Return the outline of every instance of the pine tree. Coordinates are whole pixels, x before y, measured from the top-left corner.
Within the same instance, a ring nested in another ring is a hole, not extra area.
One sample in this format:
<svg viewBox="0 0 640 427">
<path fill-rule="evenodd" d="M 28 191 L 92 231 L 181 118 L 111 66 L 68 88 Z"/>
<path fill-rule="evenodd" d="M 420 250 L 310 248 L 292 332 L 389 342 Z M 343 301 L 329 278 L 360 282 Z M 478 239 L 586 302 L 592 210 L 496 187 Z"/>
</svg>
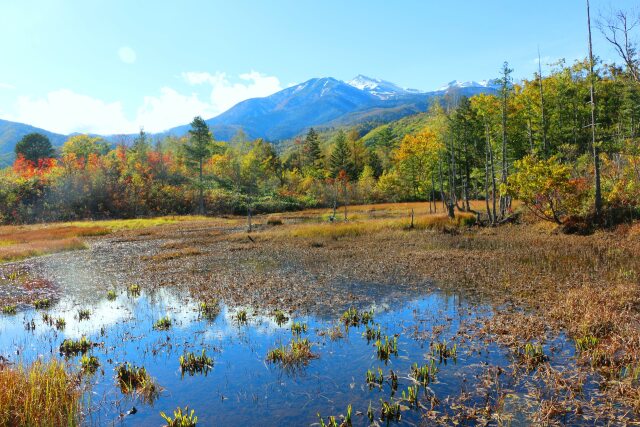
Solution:
<svg viewBox="0 0 640 427">
<path fill-rule="evenodd" d="M 198 174 L 199 206 L 198 210 L 200 214 L 205 214 L 204 200 L 203 164 L 206 159 L 211 156 L 213 149 L 213 138 L 206 122 L 199 116 L 193 119 L 189 132 L 190 136 L 189 141 L 185 147 L 185 152 L 187 157 L 196 168 L 197 166 Z"/>
<path fill-rule="evenodd" d="M 349 150 L 347 144 L 347 139 L 345 133 L 340 129 L 335 139 L 335 143 L 330 158 L 330 169 L 331 173 L 334 178 L 338 177 L 341 171 L 343 171 L 349 175 L 352 173 L 352 167 Z"/>
<path fill-rule="evenodd" d="M 321 155 L 319 136 L 317 132 L 316 132 L 314 128 L 310 128 L 305 138 L 303 147 L 304 165 L 313 168 L 320 167 Z"/>
</svg>

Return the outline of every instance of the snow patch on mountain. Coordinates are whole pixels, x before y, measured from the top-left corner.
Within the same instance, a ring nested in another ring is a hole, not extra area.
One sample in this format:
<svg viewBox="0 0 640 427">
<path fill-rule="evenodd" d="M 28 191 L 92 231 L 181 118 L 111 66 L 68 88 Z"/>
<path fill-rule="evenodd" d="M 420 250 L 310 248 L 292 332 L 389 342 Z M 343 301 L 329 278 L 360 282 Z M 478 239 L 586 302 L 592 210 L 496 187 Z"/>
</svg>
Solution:
<svg viewBox="0 0 640 427">
<path fill-rule="evenodd" d="M 346 82 L 349 85 L 361 90 L 368 92 L 381 99 L 387 99 L 412 93 L 422 93 L 414 89 L 405 89 L 391 82 L 375 78 L 371 78 L 363 75 L 359 75 L 354 78 Z"/>
</svg>

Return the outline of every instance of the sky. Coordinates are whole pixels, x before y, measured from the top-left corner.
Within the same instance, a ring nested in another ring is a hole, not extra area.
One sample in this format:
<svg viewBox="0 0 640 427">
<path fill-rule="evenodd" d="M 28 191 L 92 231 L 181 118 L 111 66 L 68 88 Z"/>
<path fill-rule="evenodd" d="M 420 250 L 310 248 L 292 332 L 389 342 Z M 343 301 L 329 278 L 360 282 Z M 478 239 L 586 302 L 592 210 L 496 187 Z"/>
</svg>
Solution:
<svg viewBox="0 0 640 427">
<path fill-rule="evenodd" d="M 236 0 L 230 1 L 196 0 L 1 0 L 0 5 L 0 118 L 25 123 L 60 133 L 85 132 L 105 134 L 132 133 L 141 129 L 156 132 L 190 122 L 195 115 L 211 118 L 247 98 L 265 96 L 315 77 L 334 77 L 346 81 L 359 74 L 388 80 L 408 89 L 433 90 L 453 80 L 482 80 L 496 77 L 503 62 L 508 60 L 516 78 L 529 78 L 537 68 L 538 47 L 544 67 L 562 57 L 572 62 L 588 53 L 585 0 L 539 0 L 532 2 L 505 0 L 349 0 Z M 637 0 L 591 0 L 593 20 L 618 8 L 630 10 L 637 6 Z M 594 28 L 594 51 L 602 60 L 617 60 L 617 56 Z"/>
</svg>

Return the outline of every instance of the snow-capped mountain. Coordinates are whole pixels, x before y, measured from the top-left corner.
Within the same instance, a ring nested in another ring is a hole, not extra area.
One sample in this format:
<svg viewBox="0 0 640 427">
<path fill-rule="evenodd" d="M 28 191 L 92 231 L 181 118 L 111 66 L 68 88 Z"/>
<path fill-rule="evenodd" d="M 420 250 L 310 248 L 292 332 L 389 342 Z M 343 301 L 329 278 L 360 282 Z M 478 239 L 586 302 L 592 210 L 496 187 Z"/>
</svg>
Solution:
<svg viewBox="0 0 640 427">
<path fill-rule="evenodd" d="M 472 88 L 487 89 L 496 89 L 497 85 L 492 80 L 470 81 L 465 81 L 453 80 L 446 85 L 441 87 L 436 90 L 438 92 L 447 91 L 453 89 L 467 89 Z"/>
<path fill-rule="evenodd" d="M 375 78 L 371 78 L 363 75 L 359 75 L 354 78 L 346 82 L 349 85 L 361 90 L 368 92 L 381 99 L 388 99 L 394 97 L 410 94 L 416 94 L 421 92 L 414 89 L 405 89 L 391 82 Z"/>
</svg>

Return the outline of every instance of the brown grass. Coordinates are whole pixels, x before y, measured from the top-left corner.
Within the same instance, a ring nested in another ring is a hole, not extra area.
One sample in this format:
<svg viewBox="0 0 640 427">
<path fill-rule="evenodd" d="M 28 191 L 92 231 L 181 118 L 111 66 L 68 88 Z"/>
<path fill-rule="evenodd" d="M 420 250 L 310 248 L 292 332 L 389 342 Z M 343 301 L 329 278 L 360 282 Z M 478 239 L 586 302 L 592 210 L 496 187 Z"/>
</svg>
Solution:
<svg viewBox="0 0 640 427">
<path fill-rule="evenodd" d="M 162 262 L 185 257 L 192 256 L 200 255 L 203 253 L 200 250 L 192 247 L 186 247 L 175 251 L 167 252 L 162 253 L 151 256 L 143 256 L 142 259 L 147 261 L 149 260 L 157 262 Z"/>
<path fill-rule="evenodd" d="M 37 361 L 27 368 L 20 366 L 16 368 L 8 366 L 0 366 L 0 426 L 45 426 L 80 425 L 80 414 L 81 392 L 79 388 L 78 379 L 67 372 L 63 363 L 55 359 L 48 362 Z"/>
</svg>

